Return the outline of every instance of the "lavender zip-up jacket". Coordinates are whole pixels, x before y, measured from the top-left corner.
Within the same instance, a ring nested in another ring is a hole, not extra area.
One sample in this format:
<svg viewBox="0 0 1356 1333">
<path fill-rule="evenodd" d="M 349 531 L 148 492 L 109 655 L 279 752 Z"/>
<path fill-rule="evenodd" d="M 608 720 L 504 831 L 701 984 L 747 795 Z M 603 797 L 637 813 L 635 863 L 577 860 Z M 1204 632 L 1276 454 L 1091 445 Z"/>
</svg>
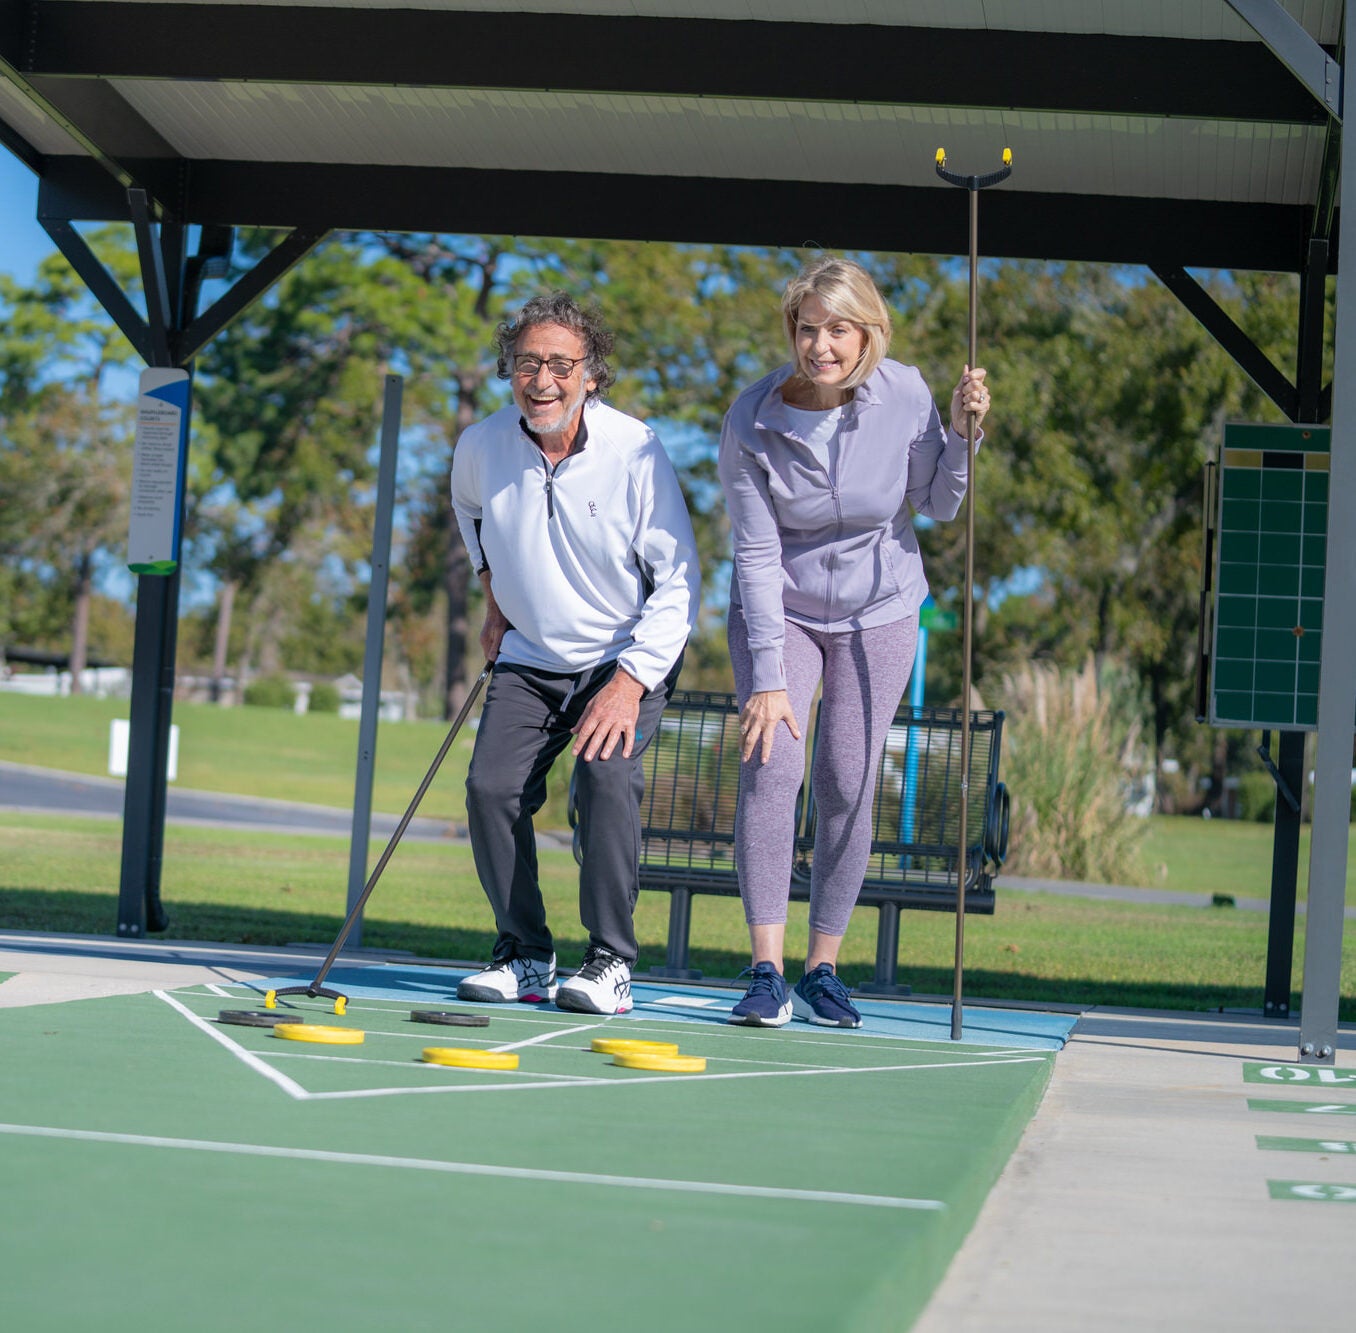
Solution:
<svg viewBox="0 0 1356 1333">
<path fill-rule="evenodd" d="M 732 528 L 734 556 L 731 603 L 741 608 L 748 628 L 755 692 L 784 689 L 784 620 L 831 633 L 870 628 L 908 618 L 916 611 L 929 591 L 909 510 L 943 521 L 957 514 L 966 486 L 966 441 L 943 424 L 932 396 L 918 369 L 885 359 L 843 409 L 836 475 L 830 475 L 803 441 L 785 409 L 779 388 L 794 370 L 789 362 L 743 391 L 725 415 L 718 465 Z"/>
</svg>

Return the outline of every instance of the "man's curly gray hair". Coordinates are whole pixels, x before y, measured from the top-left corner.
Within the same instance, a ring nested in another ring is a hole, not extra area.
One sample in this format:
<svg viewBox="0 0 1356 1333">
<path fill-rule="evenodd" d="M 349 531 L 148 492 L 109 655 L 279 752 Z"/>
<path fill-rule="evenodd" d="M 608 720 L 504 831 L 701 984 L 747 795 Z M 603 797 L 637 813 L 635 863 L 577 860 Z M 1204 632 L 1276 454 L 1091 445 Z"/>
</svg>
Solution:
<svg viewBox="0 0 1356 1333">
<path fill-rule="evenodd" d="M 614 338 L 596 307 L 582 306 L 563 290 L 531 298 L 514 317 L 497 326 L 495 337 L 498 348 L 497 374 L 502 380 L 510 377 L 517 339 L 530 327 L 548 324 L 560 325 L 577 334 L 584 344 L 586 358 L 584 378 L 595 380 L 595 387 L 588 392 L 589 399 L 600 397 L 614 382 L 615 376 L 606 359 L 614 350 Z"/>
</svg>

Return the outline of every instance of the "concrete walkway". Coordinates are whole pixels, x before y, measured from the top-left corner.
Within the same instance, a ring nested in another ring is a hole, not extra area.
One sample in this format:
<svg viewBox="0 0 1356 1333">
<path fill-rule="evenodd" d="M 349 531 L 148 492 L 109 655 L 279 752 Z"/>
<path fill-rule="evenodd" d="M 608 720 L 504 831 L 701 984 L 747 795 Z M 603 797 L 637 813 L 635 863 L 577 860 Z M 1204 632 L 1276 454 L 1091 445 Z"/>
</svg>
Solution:
<svg viewBox="0 0 1356 1333">
<path fill-rule="evenodd" d="M 1356 1205 L 1356 1170 L 1356 1028 L 1341 1029 L 1334 1083 L 1319 1084 L 1316 1068 L 1295 1065 L 1299 1024 L 1239 1016 L 1091 1010 L 1082 1015 L 1057 1063 L 1046 1098 L 914 1333 L 1116 1333 L 1121 1330 L 1222 1331 L 1352 1327 L 1351 1293 L 1342 1276 L 1356 1249 Z M 1323 1151 L 1286 1151 L 1259 1146 L 1258 1137 L 1330 1144 Z M 1271 1182 L 1301 1182 L 1302 1189 L 1273 1198 Z M 1290 1104 L 1294 1111 L 1252 1109 L 1249 1101 Z M 1268 1081 L 1245 1082 L 1245 1069 Z"/>
<path fill-rule="evenodd" d="M 1194 1015 L 1092 1009 L 1080 1014 L 1042 1105 L 928 1309 L 915 1326 L 916 1333 L 1075 1333 L 1159 1330 L 1273 1331 L 1298 1321 L 1325 1328 L 1351 1327 L 1351 1301 L 1342 1276 L 1356 1245 L 1356 1190 L 1356 1028 L 1341 1029 L 1336 1071 L 1294 1064 L 1299 1025 L 1239 1015 Z M 195 984 L 249 981 L 318 969 L 326 950 L 257 948 L 0 932 L 0 972 L 16 973 L 0 985 L 0 1008 Z M 1315 1152 L 1259 1146 L 1258 1137 L 1328 1145 Z M 340 956 L 344 968 L 383 962 L 387 955 L 358 950 Z M 1294 1106 L 1280 1111 L 1251 1107 L 1249 1101 Z"/>
</svg>

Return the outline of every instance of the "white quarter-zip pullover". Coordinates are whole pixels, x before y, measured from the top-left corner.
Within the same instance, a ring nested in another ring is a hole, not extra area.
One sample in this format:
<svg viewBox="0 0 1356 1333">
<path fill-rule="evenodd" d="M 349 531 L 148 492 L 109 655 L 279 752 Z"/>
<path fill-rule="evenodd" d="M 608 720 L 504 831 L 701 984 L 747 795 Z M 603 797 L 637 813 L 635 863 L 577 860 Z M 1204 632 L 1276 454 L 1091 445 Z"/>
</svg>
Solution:
<svg viewBox="0 0 1356 1333">
<path fill-rule="evenodd" d="M 465 431 L 455 447 L 451 479 L 452 504 L 474 569 L 489 568 L 494 599 L 512 627 L 504 636 L 498 660 L 549 671 L 579 672 L 613 660 L 650 690 L 661 682 L 676 662 L 696 621 L 700 586 L 695 539 L 676 473 L 657 436 L 644 423 L 594 399 L 583 408 L 580 446 L 553 469 L 523 426 L 517 407 L 510 404 Z"/>
</svg>

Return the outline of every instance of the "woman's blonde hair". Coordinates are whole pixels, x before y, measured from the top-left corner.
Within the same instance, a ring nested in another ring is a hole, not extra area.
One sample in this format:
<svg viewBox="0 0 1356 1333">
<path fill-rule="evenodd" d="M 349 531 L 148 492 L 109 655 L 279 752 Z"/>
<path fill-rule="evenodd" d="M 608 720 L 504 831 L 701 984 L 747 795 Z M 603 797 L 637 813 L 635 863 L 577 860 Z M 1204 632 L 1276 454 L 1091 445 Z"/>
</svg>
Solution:
<svg viewBox="0 0 1356 1333">
<path fill-rule="evenodd" d="M 844 389 L 855 388 L 871 375 L 888 351 L 891 334 L 890 311 L 870 275 L 856 262 L 824 255 L 810 262 L 788 283 L 781 304 L 784 327 L 791 348 L 793 364 L 799 368 L 795 342 L 799 311 L 804 300 L 811 295 L 817 295 L 835 316 L 859 327 L 865 336 L 863 352 L 854 371 L 841 383 Z"/>
</svg>

